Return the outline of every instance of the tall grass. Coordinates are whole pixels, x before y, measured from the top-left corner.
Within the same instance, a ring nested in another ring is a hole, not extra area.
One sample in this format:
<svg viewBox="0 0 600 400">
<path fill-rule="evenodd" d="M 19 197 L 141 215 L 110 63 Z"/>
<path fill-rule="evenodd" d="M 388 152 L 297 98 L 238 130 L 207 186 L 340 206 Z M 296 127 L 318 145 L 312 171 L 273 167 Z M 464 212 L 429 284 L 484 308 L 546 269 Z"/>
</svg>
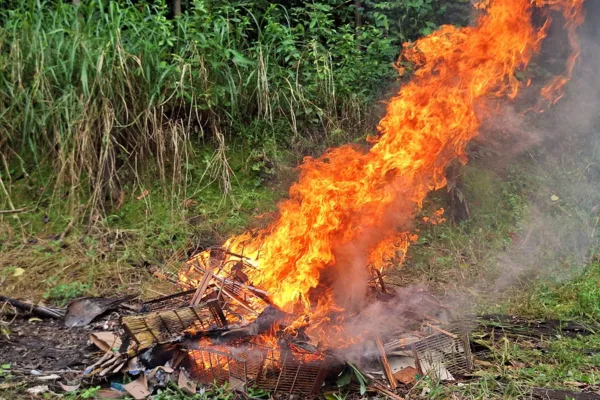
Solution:
<svg viewBox="0 0 600 400">
<path fill-rule="evenodd" d="M 237 5 L 227 2 L 209 9 L 203 1 L 194 1 L 187 14 L 169 21 L 165 4 L 153 6 L 91 0 L 74 7 L 69 2 L 29 0 L 0 14 L 0 132 L 0 154 L 4 161 L 3 175 L 8 184 L 14 172 L 7 167 L 17 165 L 26 174 L 39 165 L 49 164 L 54 172 L 47 186 L 53 199 L 68 203 L 70 208 L 102 213 L 107 204 L 118 202 L 122 183 L 137 184 L 149 174 L 157 178 L 155 188 L 171 199 L 186 198 L 188 189 L 201 183 L 190 181 L 188 168 L 195 160 L 194 150 L 204 142 L 215 149 L 202 180 L 219 182 L 225 194 L 231 190 L 232 171 L 228 163 L 228 144 L 238 140 L 253 148 L 298 143 L 307 134 L 321 137 L 362 128 L 372 119 L 369 105 L 378 95 L 378 89 L 395 76 L 390 65 L 397 50 L 380 30 L 367 26 L 356 32 L 349 26 L 334 28 L 332 15 L 327 9 L 311 8 L 291 12 L 273 4 L 254 14 L 251 1 Z"/>
</svg>

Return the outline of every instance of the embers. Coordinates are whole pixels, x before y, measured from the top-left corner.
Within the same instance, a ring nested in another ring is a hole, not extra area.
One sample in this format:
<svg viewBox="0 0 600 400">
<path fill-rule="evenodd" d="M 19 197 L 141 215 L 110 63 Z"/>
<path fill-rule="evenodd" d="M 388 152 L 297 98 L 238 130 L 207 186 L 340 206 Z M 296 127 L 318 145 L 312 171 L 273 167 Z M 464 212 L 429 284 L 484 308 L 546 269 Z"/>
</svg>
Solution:
<svg viewBox="0 0 600 400">
<path fill-rule="evenodd" d="M 216 382 L 220 384 L 226 383 L 233 389 L 246 391 L 248 387 L 256 387 L 274 393 L 283 393 L 318 394 L 328 371 L 331 359 L 320 355 L 295 353 L 287 349 L 277 349 L 247 344 L 243 346 L 225 348 L 218 346 L 200 347 L 189 352 L 190 360 L 194 363 L 191 367 L 192 377 L 202 383 L 209 384 Z"/>
</svg>

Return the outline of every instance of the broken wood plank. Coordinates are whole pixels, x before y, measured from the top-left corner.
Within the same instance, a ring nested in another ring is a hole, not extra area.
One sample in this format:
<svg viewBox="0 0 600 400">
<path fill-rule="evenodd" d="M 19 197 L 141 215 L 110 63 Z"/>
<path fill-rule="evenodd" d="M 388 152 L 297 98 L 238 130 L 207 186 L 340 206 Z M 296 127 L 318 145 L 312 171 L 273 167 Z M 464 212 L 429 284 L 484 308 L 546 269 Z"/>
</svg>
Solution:
<svg viewBox="0 0 600 400">
<path fill-rule="evenodd" d="M 211 271 L 204 271 L 204 274 L 190 303 L 191 306 L 195 306 L 199 304 L 204 296 L 205 292 L 208 287 L 214 276 Z"/>
<path fill-rule="evenodd" d="M 380 361 L 383 367 L 386 377 L 391 388 L 394 389 L 397 387 L 397 382 L 394 376 L 390 365 L 382 342 L 379 336 L 375 340 L 375 341 L 380 357 Z"/>
</svg>

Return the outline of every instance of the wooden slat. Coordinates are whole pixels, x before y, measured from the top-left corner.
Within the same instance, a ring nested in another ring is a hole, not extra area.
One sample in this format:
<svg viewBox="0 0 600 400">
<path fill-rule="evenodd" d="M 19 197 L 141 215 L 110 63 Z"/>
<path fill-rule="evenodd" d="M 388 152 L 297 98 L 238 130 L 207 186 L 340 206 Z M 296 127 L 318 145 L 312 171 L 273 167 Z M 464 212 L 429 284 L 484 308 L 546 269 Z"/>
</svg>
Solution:
<svg viewBox="0 0 600 400">
<path fill-rule="evenodd" d="M 213 325 L 222 326 L 222 321 L 214 319 L 209 307 L 218 307 L 218 303 L 214 301 L 204 303 L 191 307 L 185 307 L 173 310 L 164 311 L 132 316 L 123 317 L 122 322 L 123 326 L 130 334 L 133 339 L 143 348 L 154 343 L 164 343 L 174 339 L 182 335 L 185 331 L 193 326 L 195 322 L 201 319 L 204 326 L 208 326 Z"/>
<path fill-rule="evenodd" d="M 396 379 L 393 375 L 390 365 L 387 358 L 383 344 L 380 338 L 378 336 L 375 340 L 380 357 L 380 361 L 382 365 L 387 379 L 389 383 L 391 388 L 394 389 L 397 387 L 397 383 Z"/>
</svg>

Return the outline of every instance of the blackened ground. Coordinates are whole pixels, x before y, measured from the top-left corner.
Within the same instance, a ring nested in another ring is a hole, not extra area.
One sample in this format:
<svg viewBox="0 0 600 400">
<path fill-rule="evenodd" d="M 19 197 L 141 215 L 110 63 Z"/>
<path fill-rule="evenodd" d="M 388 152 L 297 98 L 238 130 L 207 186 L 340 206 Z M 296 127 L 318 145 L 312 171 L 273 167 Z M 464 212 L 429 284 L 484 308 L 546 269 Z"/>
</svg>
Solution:
<svg viewBox="0 0 600 400">
<path fill-rule="evenodd" d="M 61 320 L 46 319 L 42 320 L 36 319 L 31 320 L 26 317 L 18 316 L 13 320 L 4 318 L 2 325 L 4 330 L 0 335 L 0 364 L 10 364 L 11 374 L 30 374 L 33 369 L 45 374 L 55 371 L 82 371 L 88 365 L 93 363 L 94 356 L 99 350 L 88 343 L 90 333 L 93 332 L 93 328 L 66 328 Z"/>
</svg>

